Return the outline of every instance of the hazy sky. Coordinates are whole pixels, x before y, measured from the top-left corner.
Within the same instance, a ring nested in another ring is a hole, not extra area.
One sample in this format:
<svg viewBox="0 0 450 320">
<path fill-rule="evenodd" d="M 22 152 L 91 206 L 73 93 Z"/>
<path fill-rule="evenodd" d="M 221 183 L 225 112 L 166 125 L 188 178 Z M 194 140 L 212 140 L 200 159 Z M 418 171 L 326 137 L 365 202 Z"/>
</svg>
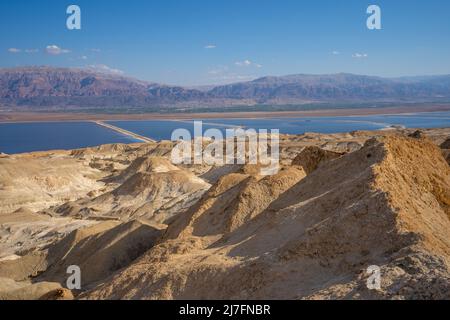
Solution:
<svg viewBox="0 0 450 320">
<path fill-rule="evenodd" d="M 163 0 L 1 0 L 0 5 L 0 67 L 32 65 L 44 65 L 109 69 L 148 81 L 188 85 L 211 84 L 241 81 L 267 75 L 282 75 L 298 73 L 330 73 L 343 72 L 387 76 L 438 74 L 450 74 L 450 0 L 388 0 L 384 1 L 346 0 Z M 368 30 L 366 26 L 366 9 L 371 4 L 380 5 L 382 12 L 382 30 Z M 82 29 L 70 31 L 66 28 L 66 9 L 71 3 L 81 6 Z"/>
</svg>

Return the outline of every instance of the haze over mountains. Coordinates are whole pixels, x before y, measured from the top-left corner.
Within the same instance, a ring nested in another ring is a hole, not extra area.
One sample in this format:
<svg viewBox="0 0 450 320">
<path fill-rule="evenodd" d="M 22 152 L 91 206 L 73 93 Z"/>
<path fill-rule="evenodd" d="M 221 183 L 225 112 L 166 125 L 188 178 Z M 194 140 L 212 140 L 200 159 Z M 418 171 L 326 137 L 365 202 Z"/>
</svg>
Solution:
<svg viewBox="0 0 450 320">
<path fill-rule="evenodd" d="M 138 80 L 111 73 L 101 73 L 87 69 L 54 68 L 50 67 L 23 67 L 23 68 L 0 69 L 0 109 L 17 111 L 42 110 L 84 110 L 89 109 L 104 110 L 119 109 L 125 111 L 129 108 L 151 111 L 239 106 L 272 105 L 300 105 L 312 103 L 335 103 L 446 102 L 450 101 L 450 75 L 395 78 L 386 78 L 342 73 L 329 75 L 293 75 L 278 77 L 265 77 L 251 81 L 200 89 L 166 85 Z"/>
</svg>

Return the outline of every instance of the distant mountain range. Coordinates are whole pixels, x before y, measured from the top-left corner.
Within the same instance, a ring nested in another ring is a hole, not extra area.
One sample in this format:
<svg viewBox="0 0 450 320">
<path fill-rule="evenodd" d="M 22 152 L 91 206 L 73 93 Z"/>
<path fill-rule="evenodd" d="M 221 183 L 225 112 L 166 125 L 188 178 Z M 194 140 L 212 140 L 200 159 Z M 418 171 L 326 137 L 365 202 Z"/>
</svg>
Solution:
<svg viewBox="0 0 450 320">
<path fill-rule="evenodd" d="M 314 103 L 334 104 L 339 103 L 444 102 L 450 102 L 450 75 L 395 78 L 385 78 L 352 74 L 312 75 L 301 74 L 278 77 L 265 77 L 252 81 L 199 89 L 159 84 L 142 81 L 114 74 L 101 73 L 86 69 L 53 68 L 49 67 L 26 67 L 23 68 L 0 69 L 0 108 L 11 110 L 131 110 L 153 111 L 170 110 L 188 110 L 200 108 L 220 108 L 236 106 L 271 106 L 302 105 Z"/>
</svg>

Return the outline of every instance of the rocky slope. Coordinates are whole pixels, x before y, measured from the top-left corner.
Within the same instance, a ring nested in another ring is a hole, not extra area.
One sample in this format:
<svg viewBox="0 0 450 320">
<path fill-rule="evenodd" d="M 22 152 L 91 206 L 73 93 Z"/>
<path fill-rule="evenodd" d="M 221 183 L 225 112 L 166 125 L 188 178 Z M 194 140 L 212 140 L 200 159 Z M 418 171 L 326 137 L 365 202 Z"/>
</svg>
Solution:
<svg viewBox="0 0 450 320">
<path fill-rule="evenodd" d="M 168 236 L 133 264 L 84 296 L 88 298 L 171 299 L 195 298 L 199 299 L 256 298 L 286 299 L 331 298 L 449 298 L 450 281 L 448 265 L 450 249 L 449 234 L 450 169 L 436 146 L 428 142 L 390 137 L 369 141 L 361 150 L 326 163 L 271 202 L 268 207 L 234 230 L 226 227 L 229 223 L 226 219 L 219 222 L 221 238 L 208 239 L 203 232 L 192 232 L 189 226 L 199 224 L 200 219 L 211 219 L 206 212 L 195 210 L 194 218 L 178 217 L 190 220 L 186 227 L 173 236 L 169 225 Z M 364 269 L 371 265 L 380 265 L 383 274 L 381 291 L 371 291 L 365 288 Z M 211 221 L 202 225 L 206 232 L 214 229 Z M 204 286 L 205 281 L 212 285 Z"/>
<path fill-rule="evenodd" d="M 11 299 L 215 299 L 450 299 L 450 168 L 445 159 L 450 129 L 418 130 L 398 130 L 327 135 L 309 133 L 297 136 L 280 136 L 280 172 L 271 176 L 260 176 L 259 165 L 201 166 L 174 166 L 169 159 L 173 142 L 102 146 L 97 148 L 16 155 L 6 155 L 1 158 L 0 193 L 2 197 L 0 216 L 0 299 Z M 82 271 L 82 290 L 73 292 L 63 289 L 69 265 L 79 265 Z M 367 286 L 369 265 L 381 268 L 381 289 L 371 291 Z M 41 183 L 52 176 L 64 176 L 65 171 L 70 179 L 52 189 Z"/>
<path fill-rule="evenodd" d="M 59 154 L 41 157 L 39 154 L 33 154 L 21 156 L 11 156 L 0 158 L 0 213 L 16 211 L 23 206 L 36 211 L 57 203 L 64 202 L 72 199 L 76 199 L 88 193 L 101 189 L 105 185 L 100 180 L 104 176 L 102 172 L 96 169 L 84 165 L 75 159 L 63 156 L 63 151 Z"/>
<path fill-rule="evenodd" d="M 177 168 L 170 164 L 170 160 L 157 158 L 139 158 L 127 169 L 117 177 L 118 181 L 123 180 L 121 184 L 113 190 L 102 194 L 94 198 L 87 197 L 71 203 L 67 203 L 59 207 L 56 212 L 65 216 L 92 217 L 115 217 L 126 221 L 133 218 L 145 217 L 159 223 L 163 223 L 177 213 L 190 207 L 210 186 L 207 182 L 188 171 Z M 137 167 L 150 160 L 154 166 Z"/>
</svg>

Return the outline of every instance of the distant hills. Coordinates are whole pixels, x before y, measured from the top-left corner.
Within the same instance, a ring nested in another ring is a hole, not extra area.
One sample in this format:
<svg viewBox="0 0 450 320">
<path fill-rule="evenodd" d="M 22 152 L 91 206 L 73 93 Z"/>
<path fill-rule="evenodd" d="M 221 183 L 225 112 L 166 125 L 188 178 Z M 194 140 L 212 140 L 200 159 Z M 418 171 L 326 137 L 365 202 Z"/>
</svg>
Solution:
<svg viewBox="0 0 450 320">
<path fill-rule="evenodd" d="M 352 74 L 312 75 L 301 74 L 278 77 L 265 77 L 251 81 L 200 89 L 166 85 L 148 82 L 113 74 L 96 72 L 88 69 L 78 69 L 43 67 L 25 67 L 21 68 L 0 69 L 0 108 L 10 110 L 55 110 L 59 111 L 88 110 L 99 111 L 116 110 L 120 111 L 135 110 L 150 111 L 173 110 L 189 110 L 201 108 L 218 108 L 242 106 L 292 106 L 316 103 L 323 104 L 356 103 L 426 102 L 450 102 L 450 75 L 395 78 L 385 78 Z"/>
</svg>

